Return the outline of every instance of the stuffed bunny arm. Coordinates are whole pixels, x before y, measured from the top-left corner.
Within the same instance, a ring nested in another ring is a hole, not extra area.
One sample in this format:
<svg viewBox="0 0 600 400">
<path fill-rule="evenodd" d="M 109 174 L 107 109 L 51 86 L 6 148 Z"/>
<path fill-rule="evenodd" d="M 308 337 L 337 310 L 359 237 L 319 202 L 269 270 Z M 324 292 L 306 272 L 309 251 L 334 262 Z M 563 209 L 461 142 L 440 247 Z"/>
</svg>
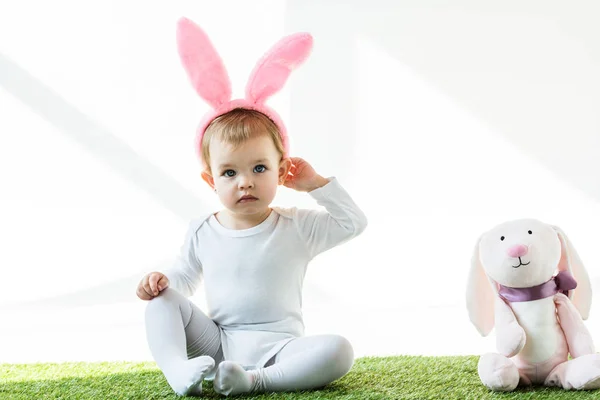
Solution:
<svg viewBox="0 0 600 400">
<path fill-rule="evenodd" d="M 498 353 L 509 358 L 515 356 L 522 350 L 525 345 L 526 339 L 526 335 L 523 329 L 519 324 L 510 306 L 501 298 L 497 296 L 495 303 L 495 310 L 496 344 Z"/>
<path fill-rule="evenodd" d="M 571 357 L 576 358 L 584 355 L 596 353 L 592 338 L 579 312 L 569 298 L 561 293 L 554 295 L 554 301 L 556 305 L 559 321 L 567 341 Z"/>
</svg>

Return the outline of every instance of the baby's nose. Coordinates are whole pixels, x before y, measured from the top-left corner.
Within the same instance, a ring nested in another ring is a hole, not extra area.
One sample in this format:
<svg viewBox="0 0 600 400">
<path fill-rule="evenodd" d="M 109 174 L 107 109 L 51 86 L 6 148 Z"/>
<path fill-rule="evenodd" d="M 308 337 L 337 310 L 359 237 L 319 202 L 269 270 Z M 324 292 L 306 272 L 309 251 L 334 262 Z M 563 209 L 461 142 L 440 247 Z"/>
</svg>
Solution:
<svg viewBox="0 0 600 400">
<path fill-rule="evenodd" d="M 527 254 L 528 250 L 527 246 L 522 245 L 518 244 L 520 245 L 515 245 L 511 247 L 507 250 L 508 255 L 511 257 L 521 257 Z"/>
</svg>

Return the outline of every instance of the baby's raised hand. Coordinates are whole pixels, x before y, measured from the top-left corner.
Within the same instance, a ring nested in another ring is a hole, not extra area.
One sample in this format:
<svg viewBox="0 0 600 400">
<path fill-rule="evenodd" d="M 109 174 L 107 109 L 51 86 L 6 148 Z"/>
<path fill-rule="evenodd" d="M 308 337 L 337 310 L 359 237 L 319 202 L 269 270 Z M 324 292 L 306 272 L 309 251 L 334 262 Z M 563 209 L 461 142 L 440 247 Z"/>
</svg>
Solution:
<svg viewBox="0 0 600 400">
<path fill-rule="evenodd" d="M 167 277 L 163 274 L 159 272 L 151 272 L 142 278 L 138 286 L 136 293 L 139 298 L 143 300 L 150 300 L 157 296 L 162 290 L 166 289 L 169 285 L 169 281 Z"/>
<path fill-rule="evenodd" d="M 292 166 L 286 180 L 284 182 L 284 186 L 288 187 L 295 190 L 309 192 L 323 186 L 329 182 L 327 179 L 319 175 L 309 163 L 303 159 L 298 157 L 291 157 Z"/>
</svg>

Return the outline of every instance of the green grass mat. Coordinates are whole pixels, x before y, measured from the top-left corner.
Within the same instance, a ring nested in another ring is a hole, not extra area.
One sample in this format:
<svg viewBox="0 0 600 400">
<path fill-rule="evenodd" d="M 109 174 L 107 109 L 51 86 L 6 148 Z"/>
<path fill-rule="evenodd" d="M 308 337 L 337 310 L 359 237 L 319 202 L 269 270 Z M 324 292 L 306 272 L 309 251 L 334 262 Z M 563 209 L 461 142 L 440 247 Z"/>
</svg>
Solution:
<svg viewBox="0 0 600 400">
<path fill-rule="evenodd" d="M 400 356 L 396 357 L 371 357 L 358 359 L 349 374 L 323 389 L 307 392 L 279 393 L 239 396 L 233 398 L 274 399 L 425 399 L 600 399 L 600 391 L 575 392 L 540 387 L 523 389 L 510 393 L 492 393 L 481 384 L 477 374 L 477 357 L 417 357 Z M 153 363 L 107 363 L 36 364 L 22 365 L 0 364 L 0 399 L 20 400 L 41 399 L 145 399 L 183 399 L 172 392 L 162 374 Z M 224 398 L 213 391 L 211 382 L 204 382 L 202 398 L 213 399 Z"/>
</svg>

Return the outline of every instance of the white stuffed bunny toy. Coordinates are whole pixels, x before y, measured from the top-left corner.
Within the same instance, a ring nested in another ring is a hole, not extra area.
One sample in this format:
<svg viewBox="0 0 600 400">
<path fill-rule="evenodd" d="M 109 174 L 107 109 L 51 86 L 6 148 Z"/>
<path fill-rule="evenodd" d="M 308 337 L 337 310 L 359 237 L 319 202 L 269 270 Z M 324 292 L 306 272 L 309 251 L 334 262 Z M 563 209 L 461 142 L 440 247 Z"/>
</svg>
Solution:
<svg viewBox="0 0 600 400">
<path fill-rule="evenodd" d="M 512 391 L 519 385 L 542 384 L 548 386 L 557 386 L 567 389 L 600 389 L 600 354 L 595 353 L 593 341 L 583 322 L 588 317 L 591 304 L 591 285 L 581 260 L 567 237 L 559 228 L 531 219 L 523 219 L 504 223 L 483 234 L 475 247 L 467 290 L 467 303 L 470 319 L 483 336 L 487 336 L 495 325 L 497 353 L 489 353 L 481 356 L 478 366 L 478 373 L 483 384 L 495 391 Z"/>
</svg>

